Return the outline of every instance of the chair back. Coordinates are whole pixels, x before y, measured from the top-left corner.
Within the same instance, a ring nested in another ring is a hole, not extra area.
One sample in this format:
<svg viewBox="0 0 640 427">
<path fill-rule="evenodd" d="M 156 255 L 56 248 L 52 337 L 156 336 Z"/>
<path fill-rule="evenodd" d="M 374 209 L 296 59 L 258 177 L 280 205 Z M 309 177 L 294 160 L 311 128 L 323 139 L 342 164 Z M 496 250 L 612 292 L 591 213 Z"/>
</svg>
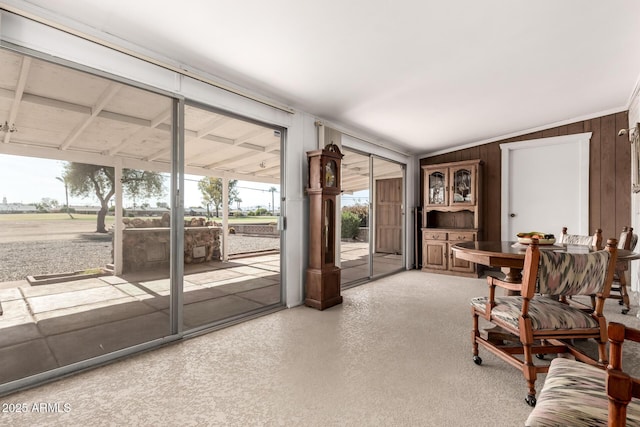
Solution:
<svg viewBox="0 0 640 427">
<path fill-rule="evenodd" d="M 634 250 L 638 240 L 638 235 L 633 233 L 633 228 L 624 226 L 622 231 L 620 235 L 618 247 L 620 249 L 630 250 L 632 251 Z"/>
<path fill-rule="evenodd" d="M 567 233 L 567 227 L 563 227 L 560 237 L 557 243 L 562 244 L 568 244 L 590 246 L 594 246 L 599 249 L 603 248 L 602 247 L 602 230 L 597 228 L 593 236 L 570 234 Z"/>
<path fill-rule="evenodd" d="M 574 295 L 592 295 L 605 292 L 606 286 L 610 288 L 611 282 L 607 282 L 609 263 L 611 253 L 605 250 L 588 253 L 574 253 L 543 250 L 540 253 L 538 272 L 537 290 L 540 294 L 569 296 Z"/>
</svg>

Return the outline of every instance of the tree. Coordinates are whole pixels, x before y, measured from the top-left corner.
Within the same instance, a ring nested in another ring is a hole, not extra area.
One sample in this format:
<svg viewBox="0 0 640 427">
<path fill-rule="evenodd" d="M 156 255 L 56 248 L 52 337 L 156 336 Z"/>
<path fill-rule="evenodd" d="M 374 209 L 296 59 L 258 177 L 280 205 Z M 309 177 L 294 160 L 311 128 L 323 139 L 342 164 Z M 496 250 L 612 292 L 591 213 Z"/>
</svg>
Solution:
<svg viewBox="0 0 640 427">
<path fill-rule="evenodd" d="M 113 167 L 71 162 L 65 164 L 63 178 L 67 182 L 72 195 L 81 196 L 95 195 L 99 200 L 101 207 L 97 217 L 97 232 L 106 233 L 105 218 L 109 208 L 108 203 L 115 193 L 115 171 Z M 163 178 L 160 173 L 130 169 L 122 169 L 122 184 L 124 193 L 131 197 L 161 197 L 164 193 Z"/>
<path fill-rule="evenodd" d="M 40 203 L 36 203 L 35 205 L 38 211 L 41 212 L 48 212 L 53 209 L 56 209 L 59 205 L 58 201 L 54 199 L 48 198 L 42 198 Z"/>
<path fill-rule="evenodd" d="M 219 210 L 222 205 L 222 178 L 204 177 L 198 183 L 198 187 L 202 194 L 203 202 L 204 205 L 207 209 L 207 215 L 210 216 L 210 208 L 212 205 L 215 209 L 216 217 L 220 217 Z M 229 196 L 228 199 L 229 206 L 233 203 L 239 201 L 239 191 L 236 187 L 238 182 L 237 180 L 229 180 L 228 187 Z"/>
<path fill-rule="evenodd" d="M 64 183 L 65 188 L 65 192 L 66 202 L 65 209 L 71 219 L 75 219 L 74 218 L 71 214 L 70 210 L 68 193 L 68 184 L 65 178 L 63 177 L 56 177 L 57 180 Z"/>
<path fill-rule="evenodd" d="M 271 205 L 272 209 L 271 215 L 274 216 L 275 216 L 275 208 L 274 199 L 274 195 L 277 190 L 277 188 L 272 186 L 269 190 L 271 192 L 272 196 L 272 201 Z"/>
</svg>

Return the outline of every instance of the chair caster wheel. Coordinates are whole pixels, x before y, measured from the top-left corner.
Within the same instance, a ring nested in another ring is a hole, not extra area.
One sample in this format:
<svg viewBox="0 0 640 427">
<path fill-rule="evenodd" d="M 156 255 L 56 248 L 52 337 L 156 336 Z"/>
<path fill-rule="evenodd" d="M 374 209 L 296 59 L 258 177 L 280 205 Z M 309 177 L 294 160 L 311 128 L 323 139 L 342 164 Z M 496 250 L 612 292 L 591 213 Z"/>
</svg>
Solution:
<svg viewBox="0 0 640 427">
<path fill-rule="evenodd" d="M 527 395 L 527 398 L 526 396 L 525 401 L 529 406 L 534 407 L 536 406 L 536 397 L 532 395 Z"/>
<path fill-rule="evenodd" d="M 482 363 L 482 361 L 481 357 L 477 356 L 473 356 L 473 360 L 476 365 L 481 365 Z"/>
<path fill-rule="evenodd" d="M 625 308 L 621 310 L 622 315 L 623 314 L 627 314 L 629 311 L 630 310 Z"/>
<path fill-rule="evenodd" d="M 535 354 L 535 357 L 540 360 L 544 360 L 544 354 Z"/>
</svg>

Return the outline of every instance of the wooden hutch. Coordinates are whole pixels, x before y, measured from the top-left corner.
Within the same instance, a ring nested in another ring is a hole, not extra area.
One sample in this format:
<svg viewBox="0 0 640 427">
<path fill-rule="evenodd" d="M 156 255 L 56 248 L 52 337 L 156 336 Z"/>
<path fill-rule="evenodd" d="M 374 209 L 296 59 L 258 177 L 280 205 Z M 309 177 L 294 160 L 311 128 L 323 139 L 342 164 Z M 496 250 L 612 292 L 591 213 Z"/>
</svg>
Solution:
<svg viewBox="0 0 640 427">
<path fill-rule="evenodd" d="M 462 241 L 477 241 L 481 236 L 480 222 L 481 188 L 481 170 L 482 162 L 478 160 L 463 161 L 422 166 L 423 192 L 422 245 L 422 271 L 473 277 L 478 277 L 479 273 L 477 264 L 458 259 L 450 248 L 455 244 Z"/>
</svg>

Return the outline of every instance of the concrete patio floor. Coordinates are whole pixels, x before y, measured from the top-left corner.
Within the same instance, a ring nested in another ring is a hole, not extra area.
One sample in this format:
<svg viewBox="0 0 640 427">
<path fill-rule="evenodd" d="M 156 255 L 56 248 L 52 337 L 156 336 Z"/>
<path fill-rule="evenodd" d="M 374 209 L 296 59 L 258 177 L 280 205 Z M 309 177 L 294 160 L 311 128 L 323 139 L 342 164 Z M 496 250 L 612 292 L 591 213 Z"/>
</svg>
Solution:
<svg viewBox="0 0 640 427">
<path fill-rule="evenodd" d="M 4 361 L 0 374 L 1 384 L 169 335 L 169 283 L 168 272 L 151 271 L 119 276 L 105 276 L 45 285 L 32 286 L 26 281 L 0 283 L 0 299 L 4 312 L 0 317 L 0 360 Z M 235 259 L 229 262 L 191 265 L 185 268 L 183 321 L 185 330 L 213 323 L 231 317 L 280 303 L 280 254 L 270 254 Z"/>
<path fill-rule="evenodd" d="M 369 268 L 368 264 L 369 252 L 369 242 L 341 242 L 340 258 L 341 262 L 341 284 L 346 284 L 369 277 Z M 383 275 L 388 273 L 395 272 L 403 268 L 402 261 L 402 254 L 373 253 L 373 276 Z"/>
<path fill-rule="evenodd" d="M 0 302 L 4 311 L 0 318 L 0 358 L 3 362 L 3 368 L 0 372 L 0 384 L 8 382 L 143 343 L 169 335 L 169 284 L 168 271 L 148 271 L 116 276 L 106 276 L 74 280 L 60 283 L 32 286 L 26 280 L 0 283 Z M 186 265 L 183 286 L 183 314 L 184 330 L 200 327 L 280 303 L 280 256 L 277 252 L 233 259 L 228 261 Z M 368 243 L 350 242 L 341 244 L 342 282 L 346 283 L 368 277 Z M 374 276 L 401 269 L 402 255 L 374 254 Z"/>
</svg>

